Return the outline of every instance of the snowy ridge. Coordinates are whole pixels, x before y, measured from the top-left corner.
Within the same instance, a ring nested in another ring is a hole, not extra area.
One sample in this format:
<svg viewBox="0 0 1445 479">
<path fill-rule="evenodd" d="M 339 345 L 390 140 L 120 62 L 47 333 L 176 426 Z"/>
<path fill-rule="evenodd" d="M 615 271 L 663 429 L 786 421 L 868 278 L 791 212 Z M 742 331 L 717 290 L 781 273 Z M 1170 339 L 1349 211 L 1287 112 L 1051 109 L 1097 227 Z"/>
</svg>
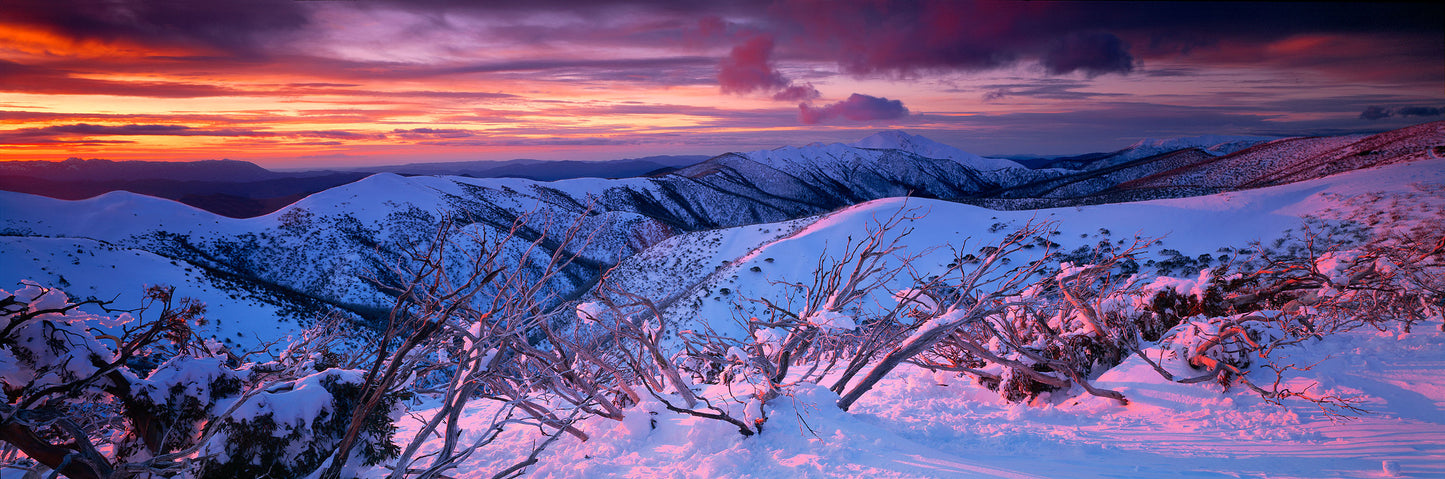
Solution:
<svg viewBox="0 0 1445 479">
<path fill-rule="evenodd" d="M 1192 148 L 1197 148 L 1215 156 L 1226 155 L 1275 138 L 1251 136 L 1203 135 L 1198 136 L 1163 139 L 1144 139 L 1102 160 L 1089 164 L 1090 169 L 1112 166 L 1173 151 Z"/>
<path fill-rule="evenodd" d="M 848 145 L 859 148 L 874 149 L 892 149 L 910 152 L 928 158 L 949 159 L 974 169 L 985 171 L 1025 168 L 1022 164 L 1006 159 L 990 158 L 982 157 L 919 135 L 913 135 L 903 131 L 892 130 L 880 132 Z"/>
<path fill-rule="evenodd" d="M 1131 151 L 1138 151 L 1142 153 L 1157 152 L 1164 152 L 1187 148 L 1200 148 L 1217 156 L 1234 152 L 1252 145 L 1275 139 L 1271 137 L 1240 135 L 1199 135 L 1201 136 L 1181 137 L 1165 139 L 1142 139 L 1124 150 Z"/>
<path fill-rule="evenodd" d="M 1263 142 L 1219 157 L 1199 148 L 1181 149 L 1123 162 L 1107 157 L 1080 171 L 1049 170 L 1060 174 L 998 191 L 993 197 L 1025 200 L 1001 203 L 998 207 L 1017 208 L 1036 208 L 1070 204 L 1112 203 L 1170 197 L 1192 196 L 1303 181 L 1357 169 L 1428 158 L 1432 145 L 1445 144 L 1445 122 L 1434 122 L 1373 135 L 1287 138 Z"/>
</svg>

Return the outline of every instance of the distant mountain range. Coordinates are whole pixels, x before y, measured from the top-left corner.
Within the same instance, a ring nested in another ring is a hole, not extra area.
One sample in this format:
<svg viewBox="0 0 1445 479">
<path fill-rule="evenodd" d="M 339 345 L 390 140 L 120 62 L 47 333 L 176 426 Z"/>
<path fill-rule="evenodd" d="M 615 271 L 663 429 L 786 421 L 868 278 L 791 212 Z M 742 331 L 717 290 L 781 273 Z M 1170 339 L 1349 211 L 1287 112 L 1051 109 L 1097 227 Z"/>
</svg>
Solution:
<svg viewBox="0 0 1445 479">
<path fill-rule="evenodd" d="M 673 156 L 665 155 L 639 158 L 604 161 L 552 161 L 528 159 L 520 159 L 504 161 L 487 161 L 416 163 L 390 166 L 347 168 L 341 170 L 375 173 L 383 172 L 404 175 L 430 175 L 463 176 L 482 178 L 502 177 L 511 178 L 522 178 L 544 181 L 589 177 L 602 178 L 624 178 L 666 173 L 677 168 L 694 164 L 710 158 L 702 155 L 683 155 Z"/>
<path fill-rule="evenodd" d="M 998 208 L 1029 208 L 1085 204 L 1111 203 L 1156 198 L 1191 196 L 1289 183 L 1322 177 L 1349 170 L 1395 163 L 1428 154 L 1437 145 L 1445 144 L 1445 122 L 1434 122 L 1372 135 L 1285 138 L 1266 141 L 1256 138 L 1220 137 L 1199 137 L 1174 141 L 1141 141 L 1130 148 L 1084 161 L 1072 160 L 1060 163 L 1082 169 L 1055 169 L 1060 173 L 1044 179 L 989 192 L 980 196 L 979 203 Z"/>
<path fill-rule="evenodd" d="M 455 176 L 403 176 L 393 173 L 276 173 L 238 161 L 212 164 L 245 181 L 225 182 L 196 169 L 183 179 L 116 175 L 117 182 L 247 188 L 254 198 L 279 198 L 356 174 L 347 183 L 317 191 L 263 215 L 238 219 L 147 195 L 117 190 L 81 201 L 64 201 L 25 193 L 0 192 L 0 283 L 37 278 L 79 293 L 108 298 L 133 294 L 146 284 L 165 283 L 181 286 L 204 298 L 220 316 L 306 318 L 327 310 L 342 310 L 364 320 L 381 318 L 390 299 L 381 287 L 398 281 L 390 272 L 406 242 L 427 236 L 445 218 L 459 226 L 458 235 L 514 238 L 504 247 L 518 268 L 537 263 L 556 250 L 579 253 L 579 259 L 548 285 L 557 301 L 578 297 L 594 284 L 601 272 L 675 236 L 760 224 L 748 238 L 775 238 L 799 227 L 792 223 L 876 199 L 909 196 L 971 203 L 1006 209 L 1036 208 L 1213 193 L 1302 181 L 1350 170 L 1431 158 L 1445 141 L 1445 121 L 1364 137 L 1294 138 L 1268 141 L 1226 154 L 1205 144 L 1169 151 L 1166 142 L 1137 144 L 1133 160 L 1125 152 L 1090 169 L 1031 169 L 1012 161 L 984 158 L 914 135 L 889 131 L 849 144 L 814 145 L 725 154 L 667 172 L 627 179 L 577 178 L 553 181 Z M 221 327 L 226 334 L 267 335 L 286 328 L 269 319 L 263 324 L 236 323 Z M 31 170 L 29 178 L 73 185 L 87 180 Z M 589 237 L 587 242 L 556 242 L 576 220 Z M 960 241 L 986 225 L 975 218 L 955 225 Z M 750 240 L 718 238 L 709 248 L 752 248 Z M 479 245 L 458 236 L 461 252 Z M 97 167 L 111 168 L 118 162 L 97 162 Z M 540 237 L 539 249 L 527 248 Z M 641 170 L 643 160 L 630 160 Z"/>
<path fill-rule="evenodd" d="M 310 194 L 353 182 L 375 173 L 392 173 L 404 175 L 440 175 L 527 178 L 542 181 L 587 177 L 620 178 L 666 172 L 705 160 L 706 156 L 662 156 L 594 162 L 529 160 L 428 163 L 305 171 L 271 171 L 249 162 L 230 160 L 210 160 L 181 162 L 88 160 L 72 158 L 60 162 L 40 161 L 0 162 L 0 190 L 36 194 L 61 199 L 83 199 L 114 191 L 126 191 L 170 199 L 226 216 L 238 218 L 258 216 L 275 211 Z"/>
<path fill-rule="evenodd" d="M 1050 204 L 1097 202 L 1197 194 L 1269 184 L 1265 178 L 1244 178 L 1241 171 L 1271 171 L 1272 157 L 1294 157 L 1305 152 L 1324 155 L 1314 163 L 1329 163 L 1328 158 L 1350 158 L 1350 164 L 1373 164 L 1388 160 L 1379 152 L 1368 154 L 1369 162 L 1345 153 L 1331 157 L 1328 150 L 1368 139 L 1364 136 L 1282 138 L 1210 135 L 1168 139 L 1145 139 L 1119 151 L 1071 156 L 1006 159 L 980 157 L 920 136 L 889 130 L 848 145 L 813 145 L 747 153 L 730 153 L 711 158 L 698 155 L 648 157 L 595 162 L 531 160 L 426 163 L 304 171 L 272 171 L 245 161 L 217 160 L 183 162 L 117 161 L 72 158 L 62 162 L 26 161 L 0 163 L 0 190 L 36 194 L 61 199 L 85 199 L 116 190 L 171 199 L 227 217 L 244 218 L 269 214 L 314 193 L 350 183 L 380 172 L 409 176 L 459 176 L 479 178 L 521 178 L 544 181 L 584 178 L 627 178 L 675 175 L 692 178 L 724 173 L 707 181 L 710 187 L 735 195 L 796 200 L 821 208 L 832 208 L 872 198 L 905 194 L 970 201 L 1001 208 L 1027 208 Z M 926 160 L 949 160 L 906 173 L 885 165 L 899 158 L 865 155 L 852 163 L 839 156 L 838 147 L 866 150 L 892 151 Z M 818 150 L 830 160 L 797 162 L 788 157 L 804 149 Z M 1411 127 L 1370 137 L 1372 142 L 1388 145 L 1392 136 L 1410 136 Z M 1304 168 L 1274 182 L 1303 180 L 1312 171 L 1330 171 L 1326 168 Z M 1210 176 L 1210 180 L 1184 180 L 1189 174 Z M 780 196 L 767 188 L 793 188 Z M 801 211 L 772 201 L 793 215 Z"/>
</svg>

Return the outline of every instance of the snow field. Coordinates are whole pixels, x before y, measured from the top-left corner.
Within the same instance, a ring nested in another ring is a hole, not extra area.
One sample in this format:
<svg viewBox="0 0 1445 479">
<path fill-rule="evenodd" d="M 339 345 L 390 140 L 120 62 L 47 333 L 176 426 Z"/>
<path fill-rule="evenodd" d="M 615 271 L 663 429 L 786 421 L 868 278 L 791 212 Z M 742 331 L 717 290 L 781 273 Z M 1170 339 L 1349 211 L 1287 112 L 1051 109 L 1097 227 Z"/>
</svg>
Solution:
<svg viewBox="0 0 1445 479">
<path fill-rule="evenodd" d="M 760 411 L 769 418 L 761 434 L 744 438 L 730 424 L 670 412 L 651 399 L 629 408 L 623 422 L 591 417 L 580 424 L 591 440 L 561 439 L 525 477 L 1255 477 L 1284 478 L 1351 477 L 1441 477 L 1445 472 L 1445 336 L 1438 317 L 1405 332 L 1394 326 L 1379 330 L 1366 327 L 1280 350 L 1281 360 L 1309 370 L 1292 372 L 1284 386 L 1358 398 L 1366 415 L 1339 422 L 1305 401 L 1270 404 L 1242 386 L 1226 390 L 1215 383 L 1187 385 L 1167 381 L 1136 356 L 1100 375 L 1094 385 L 1119 391 L 1129 399 L 1128 405 L 1074 391 L 1044 394 L 1027 404 L 1011 403 L 965 377 L 903 365 L 845 413 L 834 406 L 837 396 L 817 385 L 796 384 Z M 903 207 L 922 207 L 929 213 L 910 222 L 909 248 L 925 248 L 971 234 L 977 239 L 1008 232 L 984 233 L 992 223 L 1020 224 L 1031 219 L 1057 219 L 1061 249 L 1106 239 L 1163 236 L 1162 246 L 1193 255 L 1279 237 L 1308 215 L 1350 219 L 1351 199 L 1373 194 L 1402 198 L 1393 206 L 1421 214 L 1396 218 L 1395 229 L 1431 219 L 1441 202 L 1438 185 L 1445 184 L 1445 162 L 1434 160 L 1388 166 L 1290 185 L 1206 197 L 1028 212 L 1000 212 L 929 200 L 879 200 L 818 217 L 797 231 L 740 254 L 738 248 L 690 248 L 687 241 L 705 236 L 684 236 L 665 242 L 668 251 L 692 251 L 701 265 L 728 263 L 690 291 L 707 293 L 702 307 L 668 310 L 679 327 L 706 325 L 726 334 L 739 334 L 737 302 L 724 301 L 723 287 L 737 296 L 766 293 L 771 280 L 805 281 L 820 255 L 851 234 L 858 238 L 870 223 Z M 524 456 L 539 438 L 534 431 L 511 431 L 457 471 L 456 477 L 485 477 Z M 746 385 L 698 385 L 695 389 L 740 417 L 757 416 Z M 1154 344 L 1143 351 L 1181 377 L 1198 374 Z M 709 232 L 708 244 L 728 244 L 728 236 L 758 240 L 758 226 Z M 947 258 L 934 251 L 916 264 L 934 268 Z M 1269 383 L 1268 370 L 1253 368 L 1250 378 Z M 1189 280 L 1154 285 L 1193 290 Z M 482 405 L 467 414 L 486 418 L 489 410 Z M 874 298 L 873 305 L 891 306 L 892 298 Z M 1181 335 L 1188 322 L 1173 330 Z"/>
<path fill-rule="evenodd" d="M 626 420 L 586 419 L 580 426 L 591 438 L 584 443 L 567 436 L 547 450 L 524 477 L 584 478 L 589 477 L 769 478 L 774 477 L 1042 477 L 1065 478 L 1158 477 L 1266 477 L 1273 478 L 1370 477 L 1438 477 L 1445 472 L 1445 354 L 1445 334 L 1435 323 L 1421 325 L 1412 332 L 1360 330 L 1290 350 L 1290 357 L 1302 363 L 1318 363 L 1304 378 L 1331 390 L 1363 396 L 1371 413 L 1353 421 L 1332 422 L 1309 404 L 1270 405 L 1248 390 L 1171 383 L 1134 357 L 1106 373 L 1095 384 L 1123 392 L 1132 401 L 1127 406 L 1085 395 L 1062 398 L 1041 397 L 1032 404 L 1015 404 L 963 377 L 914 367 L 899 368 L 846 413 L 833 406 L 838 396 L 817 385 L 803 384 L 766 405 L 767 422 L 762 433 L 745 439 L 728 423 L 671 413 L 652 399 L 628 409 Z M 484 478 L 524 456 L 539 438 L 530 430 L 509 432 L 455 472 L 458 478 Z M 718 385 L 697 388 L 715 401 L 735 397 L 740 392 Z M 476 421 L 488 420 L 493 410 L 483 403 L 465 413 Z M 1400 470 L 1397 476 L 1387 476 L 1382 466 L 1388 461 Z M 402 438 L 414 425 L 403 422 Z M 735 414 L 743 406 L 732 402 Z"/>
</svg>

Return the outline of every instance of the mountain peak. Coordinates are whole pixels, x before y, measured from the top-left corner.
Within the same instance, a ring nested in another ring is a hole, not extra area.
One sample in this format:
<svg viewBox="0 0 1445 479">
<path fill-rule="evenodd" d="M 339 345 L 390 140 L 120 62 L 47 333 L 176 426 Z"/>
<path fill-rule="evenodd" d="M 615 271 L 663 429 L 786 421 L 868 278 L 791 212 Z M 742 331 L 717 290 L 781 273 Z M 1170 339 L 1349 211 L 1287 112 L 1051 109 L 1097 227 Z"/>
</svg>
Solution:
<svg viewBox="0 0 1445 479">
<path fill-rule="evenodd" d="M 929 158 L 948 159 L 983 171 L 1025 167 L 1017 163 L 1009 160 L 982 157 L 919 135 L 910 134 L 901 130 L 888 130 L 873 134 L 849 145 L 856 148 L 877 149 L 896 149 Z"/>
<path fill-rule="evenodd" d="M 918 149 L 928 149 L 940 147 L 953 148 L 922 136 L 910 134 L 901 130 L 886 130 L 873 134 L 849 145 L 854 147 L 876 149 L 897 149 L 911 151 Z"/>
</svg>

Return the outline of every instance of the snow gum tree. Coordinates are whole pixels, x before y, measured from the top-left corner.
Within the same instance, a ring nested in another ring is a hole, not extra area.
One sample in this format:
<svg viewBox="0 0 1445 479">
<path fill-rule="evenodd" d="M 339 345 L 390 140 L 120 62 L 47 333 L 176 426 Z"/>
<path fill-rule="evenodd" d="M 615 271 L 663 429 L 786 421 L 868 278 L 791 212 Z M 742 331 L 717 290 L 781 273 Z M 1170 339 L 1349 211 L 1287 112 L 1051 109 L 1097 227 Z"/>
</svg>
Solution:
<svg viewBox="0 0 1445 479">
<path fill-rule="evenodd" d="M 0 441 L 24 454 L 33 470 L 51 470 L 72 478 L 147 477 L 185 475 L 196 477 L 301 476 L 315 469 L 339 441 L 348 412 L 359 396 L 360 375 L 357 371 L 322 367 L 318 362 L 336 336 L 310 331 L 269 361 L 252 362 L 228 352 L 214 342 L 198 341 L 190 328 L 205 319 L 203 304 L 174 296 L 171 288 L 151 287 L 141 308 L 114 315 L 108 304 L 95 301 L 72 302 L 63 292 L 28 282 L 14 292 L 0 291 L 0 388 L 5 392 L 0 409 Z M 368 417 L 361 460 L 374 464 L 396 454 L 388 408 Z M 105 315 L 83 311 L 84 305 L 101 309 Z"/>
<path fill-rule="evenodd" d="M 748 320 L 748 338 L 728 338 L 710 331 L 683 331 L 679 365 L 699 381 L 724 384 L 739 381 L 754 389 L 753 398 L 773 399 L 798 382 L 826 383 L 841 396 L 837 405 L 846 410 L 903 364 L 971 376 L 1010 401 L 1030 401 L 1044 394 L 1089 394 L 1127 403 L 1125 394 L 1094 385 L 1096 377 L 1134 356 L 1171 381 L 1244 387 L 1273 404 L 1292 399 L 1312 403 L 1333 419 L 1361 414 L 1356 399 L 1290 381 L 1291 373 L 1310 367 L 1286 362 L 1288 348 L 1359 327 L 1403 327 L 1442 318 L 1445 238 L 1437 221 L 1414 228 L 1411 233 L 1377 236 L 1350 244 L 1318 242 L 1315 235 L 1282 241 L 1288 251 L 1261 249 L 1252 257 L 1221 261 L 1217 266 L 1167 271 L 1141 270 L 1138 256 L 1155 243 L 1139 237 L 1131 244 L 1105 242 L 1065 254 L 1054 249 L 1050 223 L 1030 223 L 979 249 L 956 248 L 953 260 L 942 273 L 914 270 L 916 257 L 902 248 L 908 214 L 873 221 L 864 240 L 849 240 L 840 257 L 821 256 L 811 282 L 775 283 L 775 295 L 743 299 L 761 304 L 768 317 Z M 897 305 L 865 312 L 854 303 L 861 298 L 892 295 Z M 912 286 L 888 292 L 902 278 Z"/>
<path fill-rule="evenodd" d="M 586 213 L 554 225 L 552 219 L 525 215 L 500 234 L 470 227 L 457 219 L 444 219 L 405 244 L 396 262 L 383 275 L 393 281 L 377 281 L 395 297 L 384 329 L 360 357 L 365 359 L 358 402 L 321 478 L 346 478 L 359 466 L 372 465 L 351 452 L 353 448 L 367 444 L 368 418 L 388 410 L 387 398 L 402 394 L 419 394 L 437 399 L 441 405 L 418 416 L 422 425 L 401 447 L 394 461 L 389 461 L 390 477 L 441 477 L 511 427 L 533 427 L 547 438 L 537 443 L 530 454 L 496 474 L 511 475 L 536 462 L 540 453 L 564 434 L 586 441 L 587 436 L 571 424 L 579 417 L 598 411 L 597 386 L 580 394 L 572 387 L 597 384 L 573 362 L 564 340 L 547 343 L 548 318 L 562 304 L 547 287 L 551 279 L 578 258 L 590 237 L 584 230 Z M 490 422 L 467 422 L 461 413 L 473 401 L 486 401 L 497 408 Z M 421 455 L 423 446 L 440 437 L 440 449 Z M 558 231 L 554 234 L 525 235 L 526 231 Z M 463 441 L 463 434 L 471 431 L 473 440 Z"/>
</svg>

